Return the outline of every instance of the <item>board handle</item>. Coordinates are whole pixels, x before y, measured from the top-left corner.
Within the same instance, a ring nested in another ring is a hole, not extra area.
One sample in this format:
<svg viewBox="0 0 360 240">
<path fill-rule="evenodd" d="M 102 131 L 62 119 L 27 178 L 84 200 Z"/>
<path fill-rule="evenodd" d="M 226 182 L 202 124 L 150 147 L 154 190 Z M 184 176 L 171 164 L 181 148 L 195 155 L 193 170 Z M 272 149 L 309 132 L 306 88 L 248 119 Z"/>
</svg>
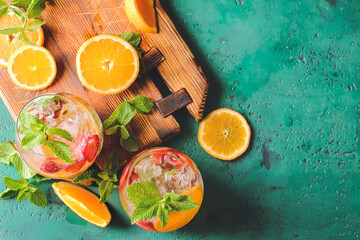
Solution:
<svg viewBox="0 0 360 240">
<path fill-rule="evenodd" d="M 150 50 L 145 53 L 142 58 L 143 64 L 144 62 L 146 72 L 148 72 L 156 67 L 162 62 L 166 59 L 165 58 L 161 52 L 155 47 L 151 47 Z"/>
<path fill-rule="evenodd" d="M 192 99 L 191 98 L 186 90 L 187 89 L 182 88 L 176 92 L 171 94 L 168 96 L 155 102 L 156 105 L 160 112 L 163 117 L 166 117 L 170 115 L 176 111 L 186 106 L 191 103 L 192 103 Z"/>
</svg>

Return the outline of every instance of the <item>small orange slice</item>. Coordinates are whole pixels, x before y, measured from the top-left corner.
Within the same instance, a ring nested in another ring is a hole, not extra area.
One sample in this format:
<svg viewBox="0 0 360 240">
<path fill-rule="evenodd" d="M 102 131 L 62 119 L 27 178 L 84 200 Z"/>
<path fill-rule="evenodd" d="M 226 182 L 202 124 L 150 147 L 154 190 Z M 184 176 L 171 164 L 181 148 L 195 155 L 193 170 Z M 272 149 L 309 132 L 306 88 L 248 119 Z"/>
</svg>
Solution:
<svg viewBox="0 0 360 240">
<path fill-rule="evenodd" d="M 156 33 L 157 33 L 157 28 L 156 15 L 154 5 L 154 0 L 125 0 L 124 5 L 125 3 L 125 11 L 127 16 L 132 24 L 138 29 L 145 32 Z"/>
<path fill-rule="evenodd" d="M 10 57 L 8 64 L 8 72 L 11 78 L 16 85 L 22 88 L 32 91 L 40 90 L 45 88 L 49 86 L 53 81 L 56 75 L 57 70 L 55 61 L 52 55 L 46 48 L 38 46 L 32 45 L 26 45 L 15 51 Z"/>
<path fill-rule="evenodd" d="M 0 34 L 0 66 L 6 67 L 8 63 L 7 63 L 10 56 L 18 49 L 23 46 L 28 44 L 22 41 L 12 41 L 17 35 L 10 35 Z M 6 15 L 0 18 L 0 29 L 3 29 L 22 26 L 21 20 L 15 14 L 10 12 Z M 35 45 L 42 46 L 44 42 L 44 35 L 41 27 L 36 30 L 37 31 L 32 32 L 28 31 L 25 31 L 25 34 L 29 40 L 35 44 Z"/>
<path fill-rule="evenodd" d="M 160 221 L 161 220 L 157 219 L 154 225 L 155 230 L 161 232 L 167 232 L 176 230 L 184 226 L 194 218 L 194 217 L 197 213 L 201 205 L 203 198 L 203 192 L 204 192 L 202 187 L 198 185 L 196 185 L 190 189 L 190 194 L 189 194 L 189 190 L 184 191 L 181 195 L 189 195 L 192 200 L 199 205 L 197 208 L 185 211 L 177 212 L 170 212 L 170 216 L 168 221 L 165 227 L 163 228 L 162 229 Z"/>
<path fill-rule="evenodd" d="M 99 199 L 96 195 L 89 191 L 84 188 L 74 184 L 66 182 L 58 182 L 52 184 L 53 189 L 59 198 L 72 210 L 78 215 L 85 220 L 97 226 L 102 227 L 106 227 L 109 223 L 111 219 L 111 215 L 105 203 L 98 204 Z"/>
<path fill-rule="evenodd" d="M 250 128 L 245 118 L 239 113 L 233 110 L 225 108 L 221 108 L 212 112 L 204 118 L 200 124 L 198 134 L 198 140 L 202 148 L 208 153 L 214 157 L 223 160 L 233 160 L 235 159 L 245 152 L 249 145 L 251 133 Z"/>
<path fill-rule="evenodd" d="M 86 41 L 80 48 L 77 54 L 76 61 L 77 73 L 80 80 L 85 87 L 90 90 L 100 94 L 115 94 L 125 90 L 136 80 L 139 72 L 139 57 L 135 49 L 127 42 L 121 38 L 113 35 L 99 35 Z"/>
</svg>

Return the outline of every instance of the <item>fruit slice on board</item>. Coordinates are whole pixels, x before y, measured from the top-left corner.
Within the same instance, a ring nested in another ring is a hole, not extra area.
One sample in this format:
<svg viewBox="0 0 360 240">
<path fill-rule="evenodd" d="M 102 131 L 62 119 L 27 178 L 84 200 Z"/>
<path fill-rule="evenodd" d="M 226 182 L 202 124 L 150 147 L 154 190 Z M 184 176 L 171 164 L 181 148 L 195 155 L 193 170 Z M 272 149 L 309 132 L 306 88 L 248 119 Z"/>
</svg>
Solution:
<svg viewBox="0 0 360 240">
<path fill-rule="evenodd" d="M 200 124 L 198 134 L 198 140 L 203 149 L 208 153 L 214 157 L 223 160 L 233 160 L 235 159 L 245 152 L 249 145 L 251 133 L 250 128 L 245 118 L 239 113 L 230 109 L 222 108 L 212 112 L 205 117 Z"/>
<path fill-rule="evenodd" d="M 135 49 L 127 42 L 118 36 L 110 35 L 99 35 L 86 41 L 80 48 L 77 54 L 76 61 L 77 73 L 80 80 L 85 87 L 90 90 L 100 94 L 115 94 L 125 90 L 134 82 L 138 75 L 139 71 L 139 57 Z"/>
<path fill-rule="evenodd" d="M 17 50 L 10 56 L 8 64 L 8 72 L 11 78 L 16 85 L 20 87 L 31 91 L 35 91 L 43 89 L 49 86 L 53 81 L 56 75 L 57 70 L 55 61 L 52 55 L 46 48 L 38 46 L 32 45 L 26 45 Z"/>
<path fill-rule="evenodd" d="M 28 44 L 23 41 L 14 41 L 17 35 L 10 35 L 0 34 L 0 66 L 7 67 L 9 57 L 18 49 L 23 46 Z M 8 14 L 0 18 L 0 29 L 3 29 L 15 27 L 20 27 L 23 25 L 19 17 L 18 17 L 13 13 L 9 12 Z M 41 27 L 33 32 L 27 31 L 24 32 L 27 38 L 37 46 L 42 46 L 44 42 L 44 35 L 43 31 Z"/>
<path fill-rule="evenodd" d="M 111 215 L 105 203 L 99 204 L 98 205 L 99 197 L 84 188 L 74 184 L 66 182 L 57 182 L 52 185 L 55 192 L 62 201 L 72 210 L 78 215 L 85 220 L 97 226 L 102 227 L 106 227 L 109 223 L 111 219 Z"/>
<path fill-rule="evenodd" d="M 154 6 L 154 0 L 125 0 L 124 5 L 125 3 L 125 10 L 126 14 L 130 21 L 135 27 L 141 31 L 153 33 L 157 33 L 157 27 L 156 14 Z"/>
</svg>

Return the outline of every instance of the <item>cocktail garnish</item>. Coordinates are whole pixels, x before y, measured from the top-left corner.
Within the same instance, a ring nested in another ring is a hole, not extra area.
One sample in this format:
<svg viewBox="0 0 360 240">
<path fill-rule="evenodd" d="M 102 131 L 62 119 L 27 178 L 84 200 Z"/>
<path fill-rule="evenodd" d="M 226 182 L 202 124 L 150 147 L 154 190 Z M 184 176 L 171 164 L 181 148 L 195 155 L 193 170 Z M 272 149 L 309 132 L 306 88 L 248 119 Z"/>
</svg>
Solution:
<svg viewBox="0 0 360 240">
<path fill-rule="evenodd" d="M 158 188 L 156 184 L 151 182 L 136 182 L 126 187 L 126 193 L 131 202 L 135 205 L 135 209 L 131 217 L 131 223 L 133 224 L 139 221 L 144 221 L 152 218 L 156 216 L 159 218 L 162 228 L 166 226 L 170 216 L 170 211 L 174 212 L 178 212 L 183 211 L 194 209 L 199 205 L 192 201 L 189 195 L 181 195 L 173 193 L 167 193 L 162 197 L 160 196 Z"/>
<path fill-rule="evenodd" d="M 129 101 L 127 100 L 120 104 L 114 111 L 109 118 L 104 121 L 103 125 L 106 135 L 112 135 L 119 131 L 121 132 L 120 143 L 121 147 L 126 150 L 132 152 L 139 150 L 139 144 L 138 139 L 130 135 L 125 126 L 130 122 L 137 112 L 140 113 L 149 113 L 153 106 L 153 102 L 148 98 L 144 96 L 140 95 Z"/>
<path fill-rule="evenodd" d="M 34 116 L 26 111 L 25 111 L 19 116 L 19 121 L 22 130 L 25 135 L 21 140 L 21 144 L 24 149 L 32 149 L 37 146 L 41 144 L 47 147 L 59 158 L 63 160 L 68 163 L 75 163 L 71 156 L 71 151 L 69 145 L 63 142 L 56 140 L 49 139 L 49 135 L 50 136 L 56 135 L 73 142 L 73 138 L 70 133 L 63 129 L 59 128 L 47 127 L 46 123 L 42 122 L 38 117 Z"/>
</svg>

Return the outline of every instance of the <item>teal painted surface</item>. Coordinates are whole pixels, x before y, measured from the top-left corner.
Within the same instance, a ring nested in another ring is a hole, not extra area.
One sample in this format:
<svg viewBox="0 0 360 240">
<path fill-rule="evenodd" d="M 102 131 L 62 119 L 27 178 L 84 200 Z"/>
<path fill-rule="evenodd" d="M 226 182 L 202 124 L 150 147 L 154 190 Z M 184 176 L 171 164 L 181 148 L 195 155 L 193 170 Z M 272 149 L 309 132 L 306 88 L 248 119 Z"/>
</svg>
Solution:
<svg viewBox="0 0 360 240">
<path fill-rule="evenodd" d="M 51 183 L 43 183 L 39 185 L 47 194 L 50 204 L 44 208 L 37 208 L 26 201 L 19 203 L 13 200 L 1 201 L 0 210 L 0 239 L 185 239 L 358 239 L 360 230 L 360 157 L 359 138 L 360 37 L 359 30 L 360 4 L 359 0 L 347 1 L 326 0 L 315 1 L 309 0 L 299 1 L 277 0 L 272 1 L 246 0 L 243 8 L 237 0 L 204 1 L 175 0 L 161 2 L 207 74 L 211 86 L 205 113 L 221 107 L 228 107 L 243 113 L 250 123 L 253 135 L 250 149 L 244 156 L 234 162 L 222 162 L 211 157 L 202 150 L 197 141 L 198 124 L 184 110 L 175 115 L 182 127 L 181 134 L 165 144 L 187 153 L 197 164 L 204 178 L 205 194 L 203 205 L 195 219 L 184 228 L 172 233 L 152 233 L 131 225 L 120 205 L 116 190 L 108 203 L 114 218 L 108 228 L 100 229 L 80 219 L 59 200 L 50 188 Z M 0 140 L 13 139 L 14 124 L 4 105 L 0 103 Z M 12 167 L 0 165 L 0 174 L 12 177 L 19 176 Z M 6 188 L 0 178 L 0 189 Z"/>
</svg>

